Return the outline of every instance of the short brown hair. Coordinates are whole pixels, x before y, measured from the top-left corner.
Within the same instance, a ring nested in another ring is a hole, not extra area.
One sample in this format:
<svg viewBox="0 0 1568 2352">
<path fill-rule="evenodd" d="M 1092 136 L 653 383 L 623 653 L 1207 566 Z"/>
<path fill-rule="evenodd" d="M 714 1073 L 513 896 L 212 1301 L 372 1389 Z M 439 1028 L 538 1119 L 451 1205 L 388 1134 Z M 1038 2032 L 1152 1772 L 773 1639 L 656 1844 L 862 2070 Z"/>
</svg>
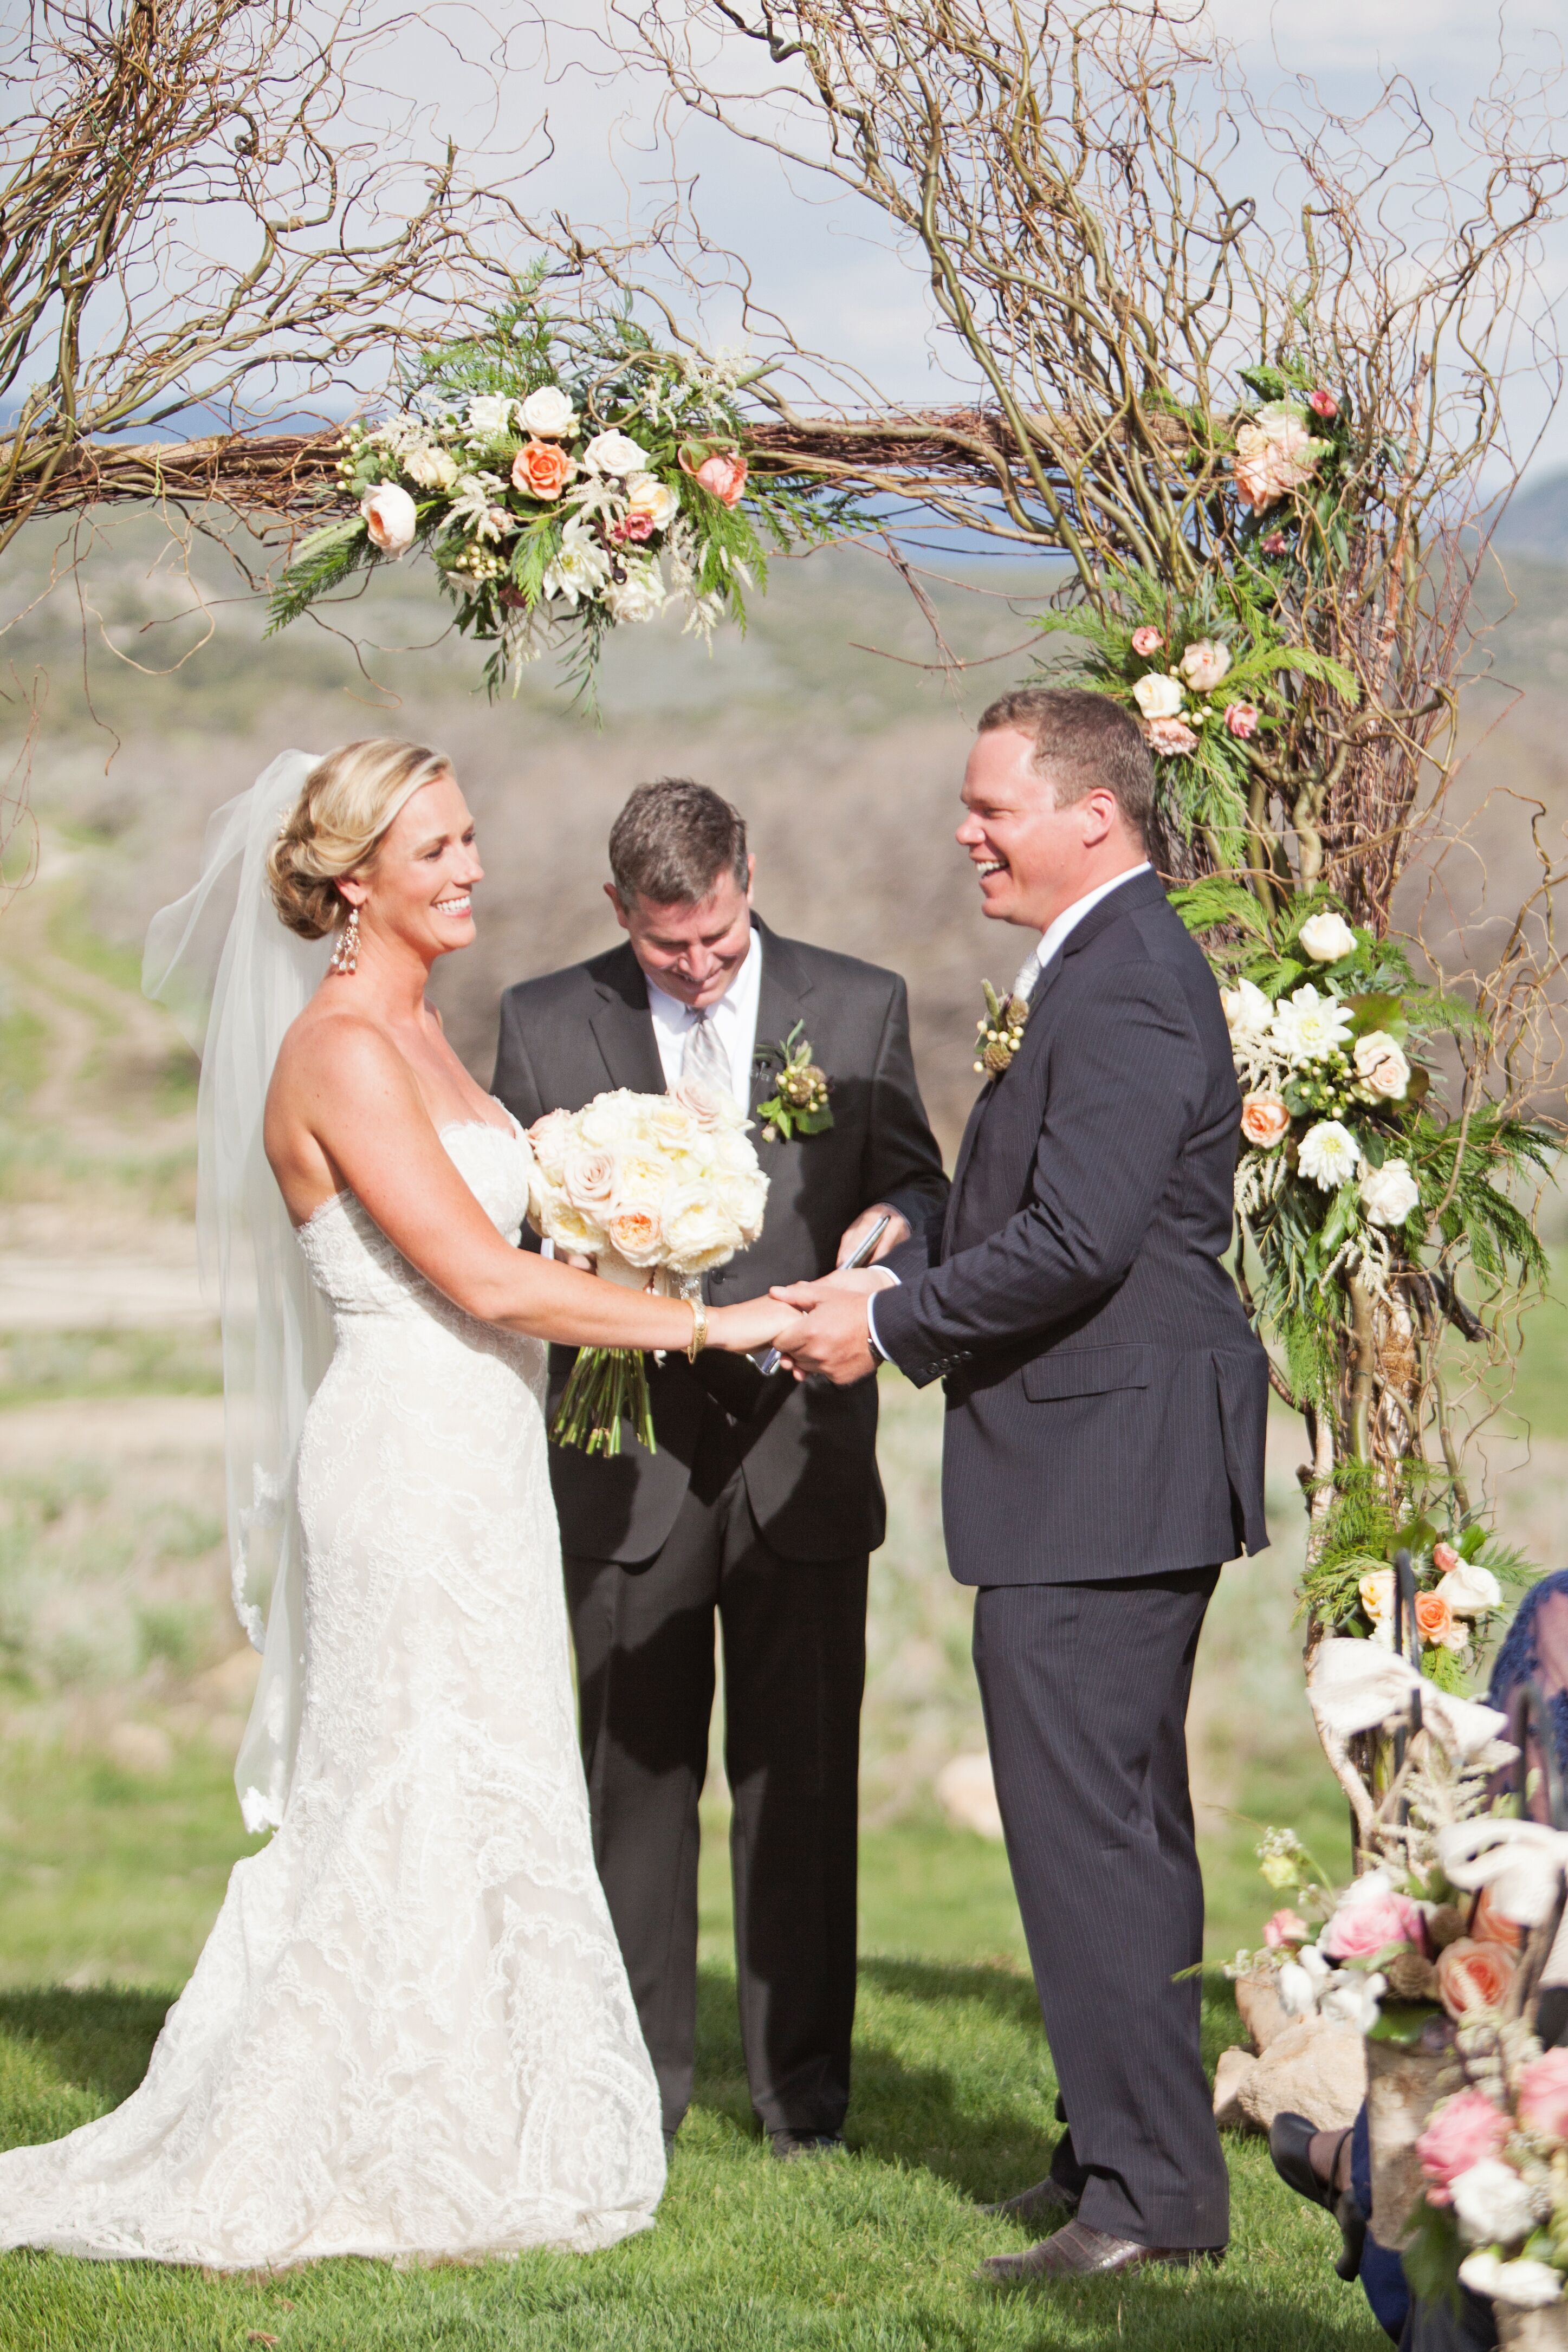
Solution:
<svg viewBox="0 0 1568 2352">
<path fill-rule="evenodd" d="M 979 723 L 981 733 L 1011 727 L 1033 739 L 1035 768 L 1042 772 L 1049 765 L 1058 805 L 1069 805 L 1095 788 L 1110 791 L 1124 821 L 1152 855 L 1157 845 L 1156 784 L 1152 755 L 1136 720 L 1109 697 L 1083 688 L 1022 688 L 1001 696 L 984 711 Z"/>
<path fill-rule="evenodd" d="M 728 870 L 743 891 L 749 880 L 746 825 L 738 812 L 716 792 L 689 778 L 667 777 L 637 787 L 617 816 L 609 836 L 609 856 L 616 891 L 624 908 L 640 897 L 658 906 L 698 906 L 711 896 L 721 876 Z"/>
</svg>

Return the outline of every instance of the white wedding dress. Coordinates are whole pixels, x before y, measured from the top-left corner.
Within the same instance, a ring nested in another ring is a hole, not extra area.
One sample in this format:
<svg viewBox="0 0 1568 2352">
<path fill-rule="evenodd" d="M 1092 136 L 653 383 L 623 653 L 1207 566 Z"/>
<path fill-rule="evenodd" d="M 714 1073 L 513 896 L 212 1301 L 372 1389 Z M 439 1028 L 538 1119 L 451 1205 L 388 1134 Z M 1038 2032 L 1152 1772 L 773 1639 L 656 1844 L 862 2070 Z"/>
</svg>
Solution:
<svg viewBox="0 0 1568 2352">
<path fill-rule="evenodd" d="M 243 2269 L 332 2256 L 481 2257 L 544 2245 L 588 2252 L 649 2226 L 665 2179 L 658 2096 L 592 1854 L 587 1800 L 574 1729 L 559 1545 L 546 1458 L 543 1346 L 470 1319 L 425 1283 L 349 1194 L 319 1210 L 298 1238 L 335 1318 L 336 1350 L 303 1425 L 298 1480 L 305 1567 L 305 1686 L 298 1753 L 282 1822 L 268 1847 L 235 1866 L 221 1912 L 187 1988 L 169 2013 L 142 2084 L 121 2107 L 57 2143 L 0 2154 L 0 2244 Z M 447 1128 L 443 1145 L 499 1229 L 515 1242 L 526 1207 L 531 1155 L 522 1132 L 479 1123 Z"/>
</svg>

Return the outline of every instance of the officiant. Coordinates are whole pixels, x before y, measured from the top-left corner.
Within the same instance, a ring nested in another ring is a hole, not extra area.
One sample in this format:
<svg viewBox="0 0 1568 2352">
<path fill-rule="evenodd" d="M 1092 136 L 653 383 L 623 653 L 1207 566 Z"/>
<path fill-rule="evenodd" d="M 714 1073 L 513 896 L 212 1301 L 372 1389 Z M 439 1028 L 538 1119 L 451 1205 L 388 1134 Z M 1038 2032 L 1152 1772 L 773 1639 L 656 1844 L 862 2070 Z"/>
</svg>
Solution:
<svg viewBox="0 0 1568 2352">
<path fill-rule="evenodd" d="M 649 1370 L 658 1453 L 646 1452 L 625 1425 L 616 1457 L 552 1448 L 597 1862 L 661 2092 L 668 2144 L 691 2096 L 696 2020 L 699 1819 L 715 1686 L 715 1617 L 722 1643 L 740 2021 L 752 2105 L 780 2158 L 839 2147 L 848 2093 L 856 1962 L 857 1786 L 869 1554 L 883 1541 L 886 1511 L 876 1466 L 876 1378 L 842 1387 L 763 1374 L 748 1360 L 704 1354 Z M 704 1281 L 718 1304 L 832 1270 L 886 1217 L 877 1256 L 942 1215 L 948 1188 L 914 1076 L 904 982 L 891 971 L 773 932 L 752 908 L 754 866 L 742 817 L 718 793 L 688 779 L 663 779 L 635 790 L 610 832 L 608 898 L 626 940 L 610 951 L 505 992 L 493 1091 L 524 1125 L 614 1087 L 655 1094 L 693 1078 L 745 1104 L 770 1191 L 762 1239 Z M 792 1116 L 789 1066 L 810 1070 L 811 1115 Z M 552 1350 L 552 1411 L 573 1358 Z"/>
</svg>

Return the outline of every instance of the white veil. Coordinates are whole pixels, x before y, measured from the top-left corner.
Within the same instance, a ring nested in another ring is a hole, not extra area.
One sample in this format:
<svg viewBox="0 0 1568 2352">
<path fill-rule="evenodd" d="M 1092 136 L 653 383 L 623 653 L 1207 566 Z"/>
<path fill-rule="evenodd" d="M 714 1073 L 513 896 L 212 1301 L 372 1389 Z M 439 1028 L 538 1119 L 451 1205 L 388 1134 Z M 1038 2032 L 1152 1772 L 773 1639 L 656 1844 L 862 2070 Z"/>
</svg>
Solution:
<svg viewBox="0 0 1568 2352">
<path fill-rule="evenodd" d="M 334 941 L 305 942 L 277 919 L 264 866 L 283 816 L 297 800 L 317 756 L 290 751 L 271 763 L 250 790 L 218 810 L 208 827 L 201 877 L 192 892 L 153 917 L 147 937 L 142 982 L 145 994 L 166 1003 L 199 1055 L 197 1228 L 203 1281 L 217 1297 L 222 1321 L 228 1524 L 234 1605 L 251 1643 L 264 1654 L 260 1678 L 235 1775 L 247 1829 L 278 1826 L 291 1780 L 303 1690 L 302 1564 L 294 1488 L 295 1460 L 303 1414 L 331 1356 L 331 1316 L 310 1277 L 262 1146 L 263 1110 L 271 1074 L 283 1036 L 325 973 Z"/>
</svg>

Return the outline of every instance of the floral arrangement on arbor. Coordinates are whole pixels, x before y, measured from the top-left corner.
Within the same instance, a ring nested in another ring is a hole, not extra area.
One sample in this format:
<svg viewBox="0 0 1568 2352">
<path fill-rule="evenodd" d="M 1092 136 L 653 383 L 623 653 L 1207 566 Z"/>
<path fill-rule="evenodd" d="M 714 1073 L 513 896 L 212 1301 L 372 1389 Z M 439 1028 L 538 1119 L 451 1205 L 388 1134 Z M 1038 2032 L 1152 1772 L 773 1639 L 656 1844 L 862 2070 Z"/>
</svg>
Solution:
<svg viewBox="0 0 1568 2352">
<path fill-rule="evenodd" d="M 551 646 L 567 651 L 585 684 L 609 629 L 649 623 L 668 606 L 684 613 L 684 627 L 707 637 L 725 614 L 744 625 L 746 593 L 765 583 L 767 552 L 841 527 L 847 504 L 779 469 L 756 471 L 736 395 L 749 371 L 743 355 L 697 356 L 659 350 L 626 309 L 567 321 L 545 309 L 537 274 L 475 334 L 430 350 L 403 384 L 401 404 L 377 423 L 353 422 L 342 434 L 337 477 L 346 512 L 310 534 L 283 574 L 272 604 L 270 629 L 282 627 L 361 572 L 423 550 L 456 606 L 458 630 L 492 647 L 484 676 L 491 693 Z"/>
</svg>

